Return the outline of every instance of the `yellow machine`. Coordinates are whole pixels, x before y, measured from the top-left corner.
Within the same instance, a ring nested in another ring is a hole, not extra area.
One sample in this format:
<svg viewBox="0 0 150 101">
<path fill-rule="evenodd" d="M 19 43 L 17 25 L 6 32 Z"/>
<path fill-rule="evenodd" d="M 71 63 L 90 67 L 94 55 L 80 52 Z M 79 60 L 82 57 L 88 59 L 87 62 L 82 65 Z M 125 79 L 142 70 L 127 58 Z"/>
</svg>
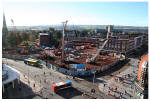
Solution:
<svg viewBox="0 0 150 101">
<path fill-rule="evenodd" d="M 126 56 L 122 54 L 121 53 L 120 60 L 120 61 L 124 61 L 126 58 Z"/>
</svg>

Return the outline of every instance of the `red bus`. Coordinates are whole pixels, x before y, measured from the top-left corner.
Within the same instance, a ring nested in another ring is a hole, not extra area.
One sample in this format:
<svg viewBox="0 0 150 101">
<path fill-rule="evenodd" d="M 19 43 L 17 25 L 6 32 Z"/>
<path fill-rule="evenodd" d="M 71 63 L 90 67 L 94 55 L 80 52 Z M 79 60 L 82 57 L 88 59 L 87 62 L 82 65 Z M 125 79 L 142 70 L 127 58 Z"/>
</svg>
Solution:
<svg viewBox="0 0 150 101">
<path fill-rule="evenodd" d="M 72 82 L 68 80 L 69 81 L 65 81 L 53 84 L 51 88 L 52 91 L 55 92 L 59 91 L 59 90 L 67 88 L 72 87 Z"/>
</svg>

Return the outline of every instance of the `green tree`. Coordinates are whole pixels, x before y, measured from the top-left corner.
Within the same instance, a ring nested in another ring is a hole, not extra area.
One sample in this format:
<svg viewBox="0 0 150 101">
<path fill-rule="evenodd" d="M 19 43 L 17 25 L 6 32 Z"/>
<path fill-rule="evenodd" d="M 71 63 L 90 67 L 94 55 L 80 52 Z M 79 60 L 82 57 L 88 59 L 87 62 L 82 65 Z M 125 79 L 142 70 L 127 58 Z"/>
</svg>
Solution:
<svg viewBox="0 0 150 101">
<path fill-rule="evenodd" d="M 29 33 L 29 41 L 30 41 L 34 42 L 36 39 L 36 35 L 31 33 L 30 35 Z"/>
<path fill-rule="evenodd" d="M 7 36 L 6 37 L 6 42 L 7 46 L 12 48 L 17 46 L 17 38 L 15 33 L 13 32 L 9 32 Z"/>
<path fill-rule="evenodd" d="M 80 37 L 80 33 L 81 35 L 80 31 L 76 30 L 75 31 L 75 37 Z"/>
<path fill-rule="evenodd" d="M 17 45 L 19 45 L 22 41 L 22 40 L 21 36 L 19 32 L 16 32 L 17 41 Z"/>
<path fill-rule="evenodd" d="M 22 41 L 26 41 L 29 40 L 29 35 L 25 32 L 24 31 L 21 35 Z"/>
<path fill-rule="evenodd" d="M 81 32 L 80 36 L 83 37 L 89 36 L 88 35 L 88 30 L 85 30 L 81 31 Z"/>
<path fill-rule="evenodd" d="M 54 43 L 52 43 L 55 47 L 59 47 L 58 46 L 60 42 L 60 40 L 62 36 L 62 32 L 61 31 L 57 31 L 53 36 L 53 41 L 52 42 Z"/>
<path fill-rule="evenodd" d="M 48 31 L 55 31 L 55 29 L 51 27 L 50 28 L 49 26 Z"/>
<path fill-rule="evenodd" d="M 62 33 L 59 31 L 57 31 L 53 36 L 54 39 L 59 40 L 61 39 Z"/>
</svg>

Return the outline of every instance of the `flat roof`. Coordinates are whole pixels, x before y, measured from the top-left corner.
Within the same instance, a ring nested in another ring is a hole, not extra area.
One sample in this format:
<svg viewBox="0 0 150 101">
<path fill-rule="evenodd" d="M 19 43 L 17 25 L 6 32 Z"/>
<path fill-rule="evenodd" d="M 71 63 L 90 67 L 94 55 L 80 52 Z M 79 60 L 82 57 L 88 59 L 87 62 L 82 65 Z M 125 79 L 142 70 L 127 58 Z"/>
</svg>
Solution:
<svg viewBox="0 0 150 101">
<path fill-rule="evenodd" d="M 3 68 L 6 68 L 4 69 L 8 71 L 8 78 L 7 79 L 2 81 L 3 84 L 6 84 L 11 82 L 19 78 L 20 78 L 20 72 L 13 68 L 5 64 L 4 63 Z"/>
</svg>

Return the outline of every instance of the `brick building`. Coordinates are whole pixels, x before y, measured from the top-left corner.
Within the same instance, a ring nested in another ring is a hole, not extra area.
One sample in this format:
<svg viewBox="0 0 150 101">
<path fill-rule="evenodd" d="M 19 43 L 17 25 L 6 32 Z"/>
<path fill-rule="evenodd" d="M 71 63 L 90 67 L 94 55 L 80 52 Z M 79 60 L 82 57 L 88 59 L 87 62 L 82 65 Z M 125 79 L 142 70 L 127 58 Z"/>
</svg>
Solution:
<svg viewBox="0 0 150 101">
<path fill-rule="evenodd" d="M 52 35 L 48 33 L 39 33 L 40 45 L 41 46 L 50 46 L 51 45 Z"/>
</svg>

